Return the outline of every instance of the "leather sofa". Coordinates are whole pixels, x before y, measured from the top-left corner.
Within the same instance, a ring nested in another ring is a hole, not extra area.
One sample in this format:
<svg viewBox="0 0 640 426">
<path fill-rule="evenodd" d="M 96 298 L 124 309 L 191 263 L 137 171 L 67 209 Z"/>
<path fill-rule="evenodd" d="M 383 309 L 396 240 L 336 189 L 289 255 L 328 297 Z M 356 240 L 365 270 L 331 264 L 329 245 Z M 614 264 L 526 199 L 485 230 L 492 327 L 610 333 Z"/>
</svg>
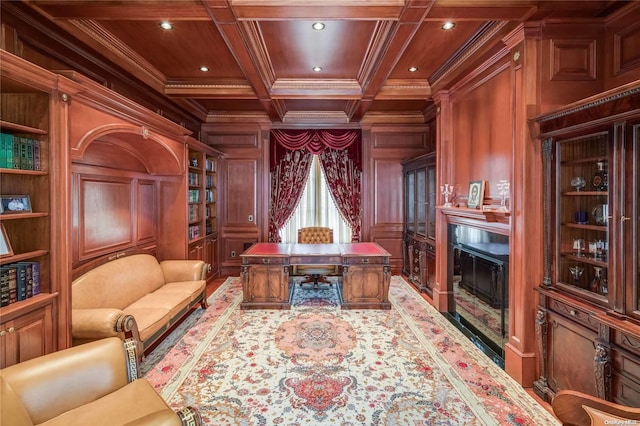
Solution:
<svg viewBox="0 0 640 426">
<path fill-rule="evenodd" d="M 139 356 L 146 354 L 153 344 L 165 335 L 169 329 L 199 303 L 203 308 L 207 308 L 205 275 L 207 266 L 202 260 L 166 260 L 159 262 L 154 256 L 147 254 L 134 254 L 113 260 L 91 269 L 72 281 L 72 310 L 71 315 L 73 346 L 108 337 L 133 338 L 139 343 Z"/>
<path fill-rule="evenodd" d="M 8 426 L 33 426 L 37 425 L 58 426 L 90 425 L 95 426 L 143 425 L 184 426 L 195 426 L 203 424 L 197 408 L 187 407 L 174 412 L 148 381 L 138 377 L 137 344 L 133 339 L 126 339 L 124 343 L 118 337 L 111 337 L 38 357 L 0 370 L 0 424 Z"/>
</svg>

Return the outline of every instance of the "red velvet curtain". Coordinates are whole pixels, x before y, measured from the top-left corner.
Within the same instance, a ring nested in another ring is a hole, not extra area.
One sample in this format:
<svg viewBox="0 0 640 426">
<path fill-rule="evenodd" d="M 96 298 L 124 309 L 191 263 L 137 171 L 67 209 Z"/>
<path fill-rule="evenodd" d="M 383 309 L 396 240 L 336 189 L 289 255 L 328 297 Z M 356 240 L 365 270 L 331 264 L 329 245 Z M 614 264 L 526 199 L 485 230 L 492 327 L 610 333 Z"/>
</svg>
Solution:
<svg viewBox="0 0 640 426">
<path fill-rule="evenodd" d="M 293 213 L 300 200 L 305 185 L 308 178 L 312 160 L 312 154 L 305 148 L 287 152 L 280 158 L 275 166 L 271 168 L 271 201 L 269 211 L 269 241 L 274 242 L 281 242 L 281 238 L 279 234 L 279 229 L 284 226 Z"/>
<path fill-rule="evenodd" d="M 362 173 L 361 154 L 361 130 L 295 130 L 273 129 L 271 133 L 271 181 L 272 189 L 269 226 L 269 241 L 280 242 L 279 230 L 293 214 L 301 196 L 302 190 L 308 177 L 311 161 L 311 154 L 320 154 L 321 163 L 334 201 L 340 213 L 350 226 L 352 231 L 352 241 L 358 241 L 360 237 L 361 223 L 361 177 Z M 297 152 L 302 156 L 308 155 L 308 160 L 294 162 L 291 155 Z"/>
</svg>

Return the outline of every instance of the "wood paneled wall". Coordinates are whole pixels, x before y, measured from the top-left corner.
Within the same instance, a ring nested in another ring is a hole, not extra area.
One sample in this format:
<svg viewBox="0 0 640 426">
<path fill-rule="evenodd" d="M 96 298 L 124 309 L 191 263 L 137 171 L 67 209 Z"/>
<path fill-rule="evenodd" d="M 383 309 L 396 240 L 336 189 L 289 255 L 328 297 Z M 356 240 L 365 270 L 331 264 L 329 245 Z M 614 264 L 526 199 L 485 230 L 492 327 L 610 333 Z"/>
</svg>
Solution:
<svg viewBox="0 0 640 426">
<path fill-rule="evenodd" d="M 402 163 L 407 160 L 432 151 L 434 148 L 433 131 L 435 120 L 430 124 L 424 125 L 374 125 L 363 131 L 363 199 L 362 240 L 376 242 L 391 253 L 392 274 L 400 274 L 402 269 L 402 237 L 404 216 L 403 205 L 403 178 Z"/>
<path fill-rule="evenodd" d="M 244 123 L 236 125 L 203 125 L 204 142 L 224 153 L 219 163 L 219 201 L 221 205 L 219 222 L 220 260 L 221 275 L 239 275 L 241 262 L 240 254 L 254 242 L 266 240 L 268 233 L 268 211 L 270 191 L 268 140 L 268 131 L 264 131 L 259 125 L 248 125 Z"/>
<path fill-rule="evenodd" d="M 451 166 L 447 183 L 455 184 L 457 196 L 468 196 L 469 181 L 486 180 L 485 197 L 498 196 L 495 184 L 503 178 L 511 181 L 513 113 L 510 59 L 504 56 L 483 73 L 475 78 L 464 82 L 458 87 L 454 87 L 451 93 L 452 123 L 452 141 L 453 157 L 447 159 Z"/>
</svg>

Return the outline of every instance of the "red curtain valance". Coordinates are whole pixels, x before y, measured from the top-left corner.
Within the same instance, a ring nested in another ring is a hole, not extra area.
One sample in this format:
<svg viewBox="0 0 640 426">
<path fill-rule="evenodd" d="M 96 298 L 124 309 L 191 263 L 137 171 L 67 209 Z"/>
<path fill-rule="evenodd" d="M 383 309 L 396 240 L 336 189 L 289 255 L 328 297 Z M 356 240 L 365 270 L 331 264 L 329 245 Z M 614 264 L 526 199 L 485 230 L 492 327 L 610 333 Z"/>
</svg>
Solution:
<svg viewBox="0 0 640 426">
<path fill-rule="evenodd" d="M 305 148 L 312 154 L 320 154 L 327 148 L 338 150 L 346 150 L 349 157 L 358 169 L 362 170 L 361 159 L 361 130 L 357 129 L 332 130 L 314 129 L 303 130 L 291 129 L 271 129 L 271 138 L 272 142 L 270 159 L 271 163 L 271 171 L 275 168 L 288 151 L 299 150 Z"/>
</svg>

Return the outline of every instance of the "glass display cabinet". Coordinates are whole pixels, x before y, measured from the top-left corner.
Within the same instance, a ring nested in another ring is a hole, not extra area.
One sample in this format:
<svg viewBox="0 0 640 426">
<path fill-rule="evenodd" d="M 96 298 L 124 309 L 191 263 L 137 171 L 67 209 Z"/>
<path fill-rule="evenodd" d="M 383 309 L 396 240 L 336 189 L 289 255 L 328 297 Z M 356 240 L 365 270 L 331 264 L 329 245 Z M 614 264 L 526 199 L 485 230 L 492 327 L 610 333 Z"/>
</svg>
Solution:
<svg viewBox="0 0 640 426">
<path fill-rule="evenodd" d="M 639 271 L 640 245 L 638 239 L 640 229 L 640 84 L 636 82 L 537 117 L 542 145 L 543 184 L 544 278 L 539 288 L 540 295 L 536 326 L 540 364 L 540 377 L 534 384 L 534 391 L 549 402 L 556 392 L 563 389 L 577 390 L 624 405 L 640 406 L 640 310 Z"/>
<path fill-rule="evenodd" d="M 608 285 L 609 273 L 609 227 L 610 219 L 608 181 L 609 149 L 609 132 L 603 132 L 565 140 L 557 140 L 555 147 L 555 167 L 556 171 L 555 188 L 557 203 L 557 230 L 556 251 L 558 258 L 556 262 L 558 266 L 556 285 L 568 293 L 606 307 L 610 306 Z"/>
<path fill-rule="evenodd" d="M 419 290 L 431 294 L 435 275 L 435 223 L 436 181 L 435 153 L 430 153 L 413 159 L 403 163 L 404 189 L 404 217 L 403 254 L 403 273 L 411 283 L 415 284 Z"/>
</svg>

